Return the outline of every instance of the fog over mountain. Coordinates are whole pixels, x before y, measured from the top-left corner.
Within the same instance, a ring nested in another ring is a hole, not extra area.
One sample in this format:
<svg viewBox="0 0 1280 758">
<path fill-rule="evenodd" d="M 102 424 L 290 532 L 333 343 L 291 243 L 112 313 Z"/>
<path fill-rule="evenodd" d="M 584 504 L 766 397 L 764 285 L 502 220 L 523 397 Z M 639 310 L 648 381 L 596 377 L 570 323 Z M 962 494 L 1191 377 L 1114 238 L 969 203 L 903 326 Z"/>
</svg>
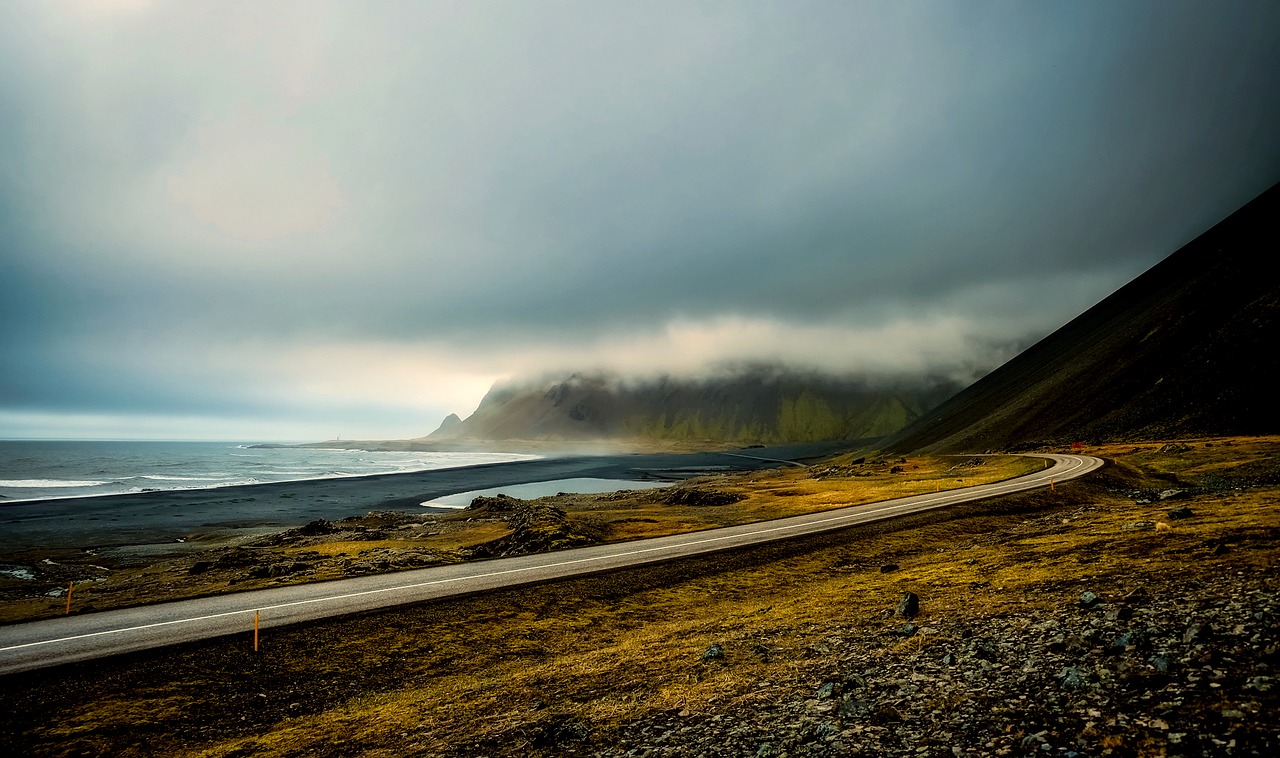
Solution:
<svg viewBox="0 0 1280 758">
<path fill-rule="evenodd" d="M 713 365 L 767 362 L 869 380 L 911 375 L 969 382 L 1060 326 L 1270 186 L 1280 175 L 1280 5 L 1260 2 L 726 4 L 654 3 L 180 2 L 100 0 L 80 3 L 5 2 L 0 10 L 0 437 L 141 437 L 281 440 L 418 437 L 450 413 L 468 417 L 496 380 L 601 369 L 635 377 L 704 377 Z"/>
<path fill-rule="evenodd" d="M 1279 183 L 1133 281 L 917 421 L 883 445 L 893 451 L 972 451 L 1033 448 L 1105 441 L 1280 433 L 1280 406 L 1275 399 L 1275 378 L 1280 368 L 1280 282 L 1265 274 L 1280 244 L 1280 187 Z"/>
<path fill-rule="evenodd" d="M 499 383 L 488 392 L 474 413 L 462 421 L 451 415 L 427 441 L 438 443 L 455 440 L 585 441 L 610 440 L 629 442 L 769 444 L 880 437 L 898 431 L 964 386 L 950 378 L 921 376 L 869 379 L 796 370 L 776 365 L 731 366 L 700 377 L 668 376 L 637 378 L 599 372 Z"/>
</svg>

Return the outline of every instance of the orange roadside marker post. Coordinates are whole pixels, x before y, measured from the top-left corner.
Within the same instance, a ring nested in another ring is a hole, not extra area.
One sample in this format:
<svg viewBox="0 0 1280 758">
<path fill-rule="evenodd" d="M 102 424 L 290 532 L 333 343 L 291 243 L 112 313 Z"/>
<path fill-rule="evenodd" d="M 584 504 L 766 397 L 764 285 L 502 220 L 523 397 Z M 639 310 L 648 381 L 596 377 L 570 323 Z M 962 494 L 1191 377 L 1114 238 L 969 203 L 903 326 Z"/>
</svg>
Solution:
<svg viewBox="0 0 1280 758">
<path fill-rule="evenodd" d="M 259 652 L 259 623 L 260 611 L 255 611 L 254 622 L 254 651 Z"/>
<path fill-rule="evenodd" d="M 1051 492 L 1055 490 L 1054 481 L 1052 478 L 1049 480 Z"/>
<path fill-rule="evenodd" d="M 69 615 L 71 607 L 72 596 L 73 590 L 74 582 L 70 582 L 68 588 L 67 596 L 66 609 L 65 615 Z"/>
</svg>

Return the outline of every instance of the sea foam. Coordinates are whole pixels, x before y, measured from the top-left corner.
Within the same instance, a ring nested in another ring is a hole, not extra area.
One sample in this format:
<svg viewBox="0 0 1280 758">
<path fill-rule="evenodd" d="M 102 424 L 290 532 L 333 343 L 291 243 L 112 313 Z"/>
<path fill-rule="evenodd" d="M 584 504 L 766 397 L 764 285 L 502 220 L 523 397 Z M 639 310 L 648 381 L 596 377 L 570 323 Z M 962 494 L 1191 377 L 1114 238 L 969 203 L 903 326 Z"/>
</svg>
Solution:
<svg viewBox="0 0 1280 758">
<path fill-rule="evenodd" d="M 0 480 L 0 487 L 25 488 L 54 488 L 77 487 L 89 487 L 100 486 L 113 483 L 109 481 L 86 481 L 39 479 L 23 479 L 19 480 Z"/>
</svg>

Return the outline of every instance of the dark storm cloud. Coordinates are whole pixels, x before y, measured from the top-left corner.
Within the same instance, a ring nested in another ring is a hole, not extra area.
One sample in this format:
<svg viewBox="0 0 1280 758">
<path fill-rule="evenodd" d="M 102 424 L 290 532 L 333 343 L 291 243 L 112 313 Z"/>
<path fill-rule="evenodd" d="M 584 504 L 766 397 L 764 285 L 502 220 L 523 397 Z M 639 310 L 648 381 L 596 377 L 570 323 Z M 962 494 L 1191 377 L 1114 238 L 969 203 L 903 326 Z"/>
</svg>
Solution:
<svg viewBox="0 0 1280 758">
<path fill-rule="evenodd" d="M 7 365 L 0 383 L 0 409 L 236 414 L 360 418 L 406 409 L 400 433 L 426 429 L 421 417 L 466 408 L 501 374 L 594 364 L 694 370 L 704 361 L 779 358 L 839 370 L 980 372 L 1079 312 L 1280 179 L 1280 10 L 1273 3 L 975 4 L 645 5 L 581 3 L 194 4 L 102 1 L 77 5 L 9 4 L 0 9 L 0 338 Z"/>
</svg>

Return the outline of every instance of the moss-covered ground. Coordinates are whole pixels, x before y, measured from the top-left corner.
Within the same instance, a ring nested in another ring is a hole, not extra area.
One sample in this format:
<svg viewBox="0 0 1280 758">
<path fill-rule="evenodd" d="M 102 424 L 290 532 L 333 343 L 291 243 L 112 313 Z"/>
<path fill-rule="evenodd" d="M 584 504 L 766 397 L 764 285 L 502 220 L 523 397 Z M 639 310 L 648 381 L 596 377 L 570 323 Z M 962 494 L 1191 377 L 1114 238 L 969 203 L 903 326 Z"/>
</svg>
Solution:
<svg viewBox="0 0 1280 758">
<path fill-rule="evenodd" d="M 1085 480 L 1035 492 L 746 551 L 271 631 L 255 655 L 249 634 L 5 678 L 0 748 L 13 755 L 365 755 L 555 755 L 565 750 L 543 739 L 551 728 L 566 721 L 589 726 L 592 745 L 605 745 L 631 720 L 663 712 L 710 713 L 734 703 L 767 701 L 773 688 L 809 674 L 811 651 L 829 637 L 882 633 L 886 612 L 906 590 L 920 595 L 925 623 L 941 616 L 981 625 L 1010 608 L 1046 611 L 1073 602 L 1083 589 L 1120 594 L 1139 584 L 1156 592 L 1195 584 L 1196 575 L 1275 576 L 1280 517 L 1280 437 L 1106 447 L 1085 451 L 1107 457 L 1113 465 Z M 758 515 L 779 515 L 800 498 L 818 508 L 862 477 L 816 478 L 797 469 L 736 483 Z M 728 650 L 729 665 L 707 666 L 699 657 L 714 642 Z M 919 636 L 890 645 L 884 655 L 908 655 L 927 642 Z M 937 464 L 924 486 L 957 476 L 954 462 Z M 1171 522 L 1167 511 L 1182 505 L 1196 516 Z M 1158 500 L 1177 488 L 1188 496 Z"/>
</svg>

